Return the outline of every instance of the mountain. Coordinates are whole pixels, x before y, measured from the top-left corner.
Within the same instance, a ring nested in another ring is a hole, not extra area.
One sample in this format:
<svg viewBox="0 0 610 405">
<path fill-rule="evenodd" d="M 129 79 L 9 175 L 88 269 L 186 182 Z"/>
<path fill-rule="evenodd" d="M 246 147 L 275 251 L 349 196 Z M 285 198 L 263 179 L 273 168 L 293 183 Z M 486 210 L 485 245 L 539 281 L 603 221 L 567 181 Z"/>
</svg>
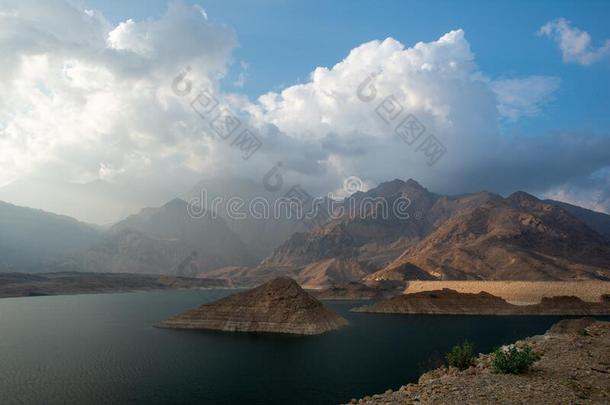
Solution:
<svg viewBox="0 0 610 405">
<path fill-rule="evenodd" d="M 207 179 L 198 183 L 185 197 L 188 202 L 194 197 L 195 201 L 204 200 L 207 207 L 211 207 L 215 198 L 220 204 L 214 209 L 227 225 L 248 247 L 252 255 L 259 261 L 266 257 L 294 233 L 307 231 L 307 227 L 300 221 L 283 217 L 276 218 L 273 214 L 260 218 L 247 210 L 254 201 L 267 202 L 271 213 L 274 204 L 277 199 L 283 196 L 283 192 L 269 192 L 261 183 L 257 183 L 251 180 L 236 177 L 229 181 L 225 179 L 219 180 Z M 243 207 L 240 211 L 248 214 L 243 218 L 237 218 L 228 214 L 227 206 L 229 199 L 237 199 L 243 202 Z"/>
<path fill-rule="evenodd" d="M 255 263 L 246 246 L 227 226 L 222 219 L 217 217 L 210 211 L 198 218 L 191 217 L 187 211 L 187 203 L 180 199 L 175 199 L 158 208 L 146 208 L 136 215 L 132 215 L 112 226 L 104 235 L 101 241 L 66 265 L 67 269 L 82 269 L 99 272 L 123 272 L 157 274 L 171 274 L 185 276 L 195 276 L 200 273 L 230 265 L 250 265 Z"/>
<path fill-rule="evenodd" d="M 211 303 L 205 304 L 197 308 L 161 322 L 159 326 L 168 328 L 187 329 L 207 329 L 237 332 L 263 332 L 308 335 L 314 335 L 337 329 L 347 325 L 348 321 L 332 311 L 324 307 L 321 303 L 306 292 L 293 280 L 284 276 L 270 281 L 252 290 L 234 294 Z"/>
<path fill-rule="evenodd" d="M 0 201 L 0 271 L 37 272 L 43 272 L 75 253 L 91 247 L 101 239 L 101 233 L 93 227 L 69 217 L 50 213 L 40 210 L 22 207 Z"/>
<path fill-rule="evenodd" d="M 380 271 L 370 275 L 369 279 L 391 278 L 391 274 L 408 266 L 414 270 L 414 274 L 426 273 L 437 279 L 522 280 L 568 280 L 597 279 L 610 280 L 610 245 L 609 240 L 559 206 L 547 203 L 523 192 L 516 192 L 507 198 L 492 199 L 470 211 L 452 216 L 419 242 L 405 250 L 402 255 Z"/>
<path fill-rule="evenodd" d="M 596 231 L 610 239 L 610 215 L 577 206 L 563 202 L 554 200 L 545 200 L 545 202 L 561 207 Z"/>
<path fill-rule="evenodd" d="M 523 192 L 517 192 L 506 198 L 488 191 L 454 196 L 445 196 L 430 192 L 415 180 L 386 182 L 366 192 L 357 192 L 338 205 L 343 208 L 342 213 L 310 231 L 296 233 L 253 269 L 227 269 L 216 274 L 238 283 L 259 283 L 281 274 L 290 275 L 309 288 L 322 288 L 354 281 L 376 283 L 386 280 L 474 279 L 479 280 L 555 280 L 610 279 L 610 240 L 598 231 L 609 216 L 584 210 L 574 214 L 558 204 L 549 203 Z M 398 199 L 408 200 L 407 217 L 392 209 Z"/>
<path fill-rule="evenodd" d="M 260 274 L 259 280 L 287 271 L 298 271 L 297 279 L 309 288 L 321 288 L 363 279 L 369 274 L 383 267 L 435 229 L 439 224 L 458 213 L 467 211 L 490 200 L 502 198 L 494 194 L 485 192 L 451 197 L 439 195 L 431 192 L 412 179 L 405 181 L 394 179 L 368 191 L 355 193 L 339 204 L 337 211 L 342 215 L 333 215 L 332 219 L 309 232 L 296 233 L 256 267 L 252 274 Z M 328 271 L 329 263 L 335 268 L 348 266 L 352 271 Z M 432 278 L 428 274 L 421 272 L 420 279 Z M 402 210 L 398 208 L 401 201 L 405 204 Z"/>
<path fill-rule="evenodd" d="M 418 240 L 429 231 L 431 224 L 416 218 L 403 218 L 396 214 L 392 207 L 401 197 L 409 202 L 409 209 L 427 212 L 441 196 L 429 192 L 414 180 L 395 180 L 380 184 L 377 188 L 364 192 L 357 192 L 341 202 L 335 202 L 334 209 L 329 210 L 328 206 L 320 208 L 332 213 L 327 221 L 307 232 L 296 232 L 279 246 L 256 267 L 249 270 L 230 268 L 214 272 L 217 277 L 231 280 L 240 285 L 255 285 L 280 275 L 293 275 L 307 288 L 321 288 L 336 284 L 358 280 L 399 255 L 407 247 Z"/>
</svg>

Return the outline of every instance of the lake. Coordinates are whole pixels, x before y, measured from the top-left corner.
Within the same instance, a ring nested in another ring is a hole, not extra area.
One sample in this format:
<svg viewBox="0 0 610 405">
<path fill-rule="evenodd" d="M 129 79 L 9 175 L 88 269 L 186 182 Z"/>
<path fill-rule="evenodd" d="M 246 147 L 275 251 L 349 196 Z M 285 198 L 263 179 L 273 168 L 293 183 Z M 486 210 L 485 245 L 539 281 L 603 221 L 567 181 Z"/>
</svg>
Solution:
<svg viewBox="0 0 610 405">
<path fill-rule="evenodd" d="M 334 404 L 415 382 L 422 372 L 437 365 L 453 345 L 467 339 L 474 342 L 476 350 L 484 352 L 523 337 L 542 333 L 562 317 L 417 316 L 353 313 L 348 310 L 361 302 L 325 302 L 351 322 L 348 328 L 318 336 L 293 336 L 171 330 L 154 328 L 156 322 L 185 310 L 229 294 L 228 290 L 180 290 L 105 294 L 37 297 L 0 299 L 0 403 L 76 404 L 129 403 L 158 404 L 164 403 L 234 404 Z"/>
</svg>

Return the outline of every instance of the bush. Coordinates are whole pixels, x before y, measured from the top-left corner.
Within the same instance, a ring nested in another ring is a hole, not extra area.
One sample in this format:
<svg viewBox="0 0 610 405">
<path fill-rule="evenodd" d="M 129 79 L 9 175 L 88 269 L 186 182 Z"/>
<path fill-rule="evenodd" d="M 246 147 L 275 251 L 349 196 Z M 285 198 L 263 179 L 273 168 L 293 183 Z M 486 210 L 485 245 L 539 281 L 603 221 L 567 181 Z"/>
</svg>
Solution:
<svg viewBox="0 0 610 405">
<path fill-rule="evenodd" d="M 468 368 L 473 365 L 475 356 L 474 353 L 473 346 L 470 342 L 466 341 L 461 346 L 457 345 L 452 348 L 451 352 L 447 353 L 446 356 L 449 367 L 450 366 L 456 367 L 461 370 L 464 370 Z"/>
<path fill-rule="evenodd" d="M 522 349 L 518 349 L 514 346 L 510 346 L 507 350 L 500 348 L 495 351 L 492 363 L 496 371 L 505 374 L 519 374 L 523 373 L 529 369 L 533 363 L 540 359 L 540 356 L 531 349 L 531 347 L 527 346 Z"/>
</svg>

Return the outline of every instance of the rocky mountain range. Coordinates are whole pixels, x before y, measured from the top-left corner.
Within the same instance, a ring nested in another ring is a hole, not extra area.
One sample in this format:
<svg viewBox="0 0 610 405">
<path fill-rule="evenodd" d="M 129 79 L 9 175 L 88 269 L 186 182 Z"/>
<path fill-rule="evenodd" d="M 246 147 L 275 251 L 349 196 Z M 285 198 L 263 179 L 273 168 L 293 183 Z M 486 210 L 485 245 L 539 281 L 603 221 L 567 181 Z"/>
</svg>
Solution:
<svg viewBox="0 0 610 405">
<path fill-rule="evenodd" d="M 517 192 L 506 198 L 493 198 L 471 210 L 465 210 L 452 216 L 419 242 L 405 250 L 399 257 L 380 271 L 370 275 L 369 279 L 396 278 L 395 272 L 408 267 L 414 269 L 415 278 L 422 270 L 436 279 L 538 280 L 608 279 L 610 275 L 610 246 L 608 239 L 565 210 L 555 205 L 546 203 L 524 192 Z M 399 275 L 408 278 L 410 273 Z"/>
<path fill-rule="evenodd" d="M 371 285 L 383 282 L 403 282 L 407 280 L 557 280 L 610 279 L 610 216 L 561 202 L 542 200 L 521 191 L 505 197 L 487 191 L 449 197 L 431 192 L 412 179 L 405 181 L 395 179 L 364 192 L 357 192 L 336 204 L 331 216 L 310 230 L 300 225 L 282 220 L 236 220 L 217 215 L 188 216 L 186 200 L 175 199 L 158 208 L 146 208 L 104 230 L 69 218 L 2 203 L 0 210 L 0 266 L 5 271 L 87 271 L 213 277 L 235 286 L 254 286 L 279 276 L 290 276 L 307 288 L 325 288 L 357 281 Z M 243 186 L 242 194 L 251 195 L 251 187 Z"/>
<path fill-rule="evenodd" d="M 296 233 L 257 266 L 249 270 L 241 269 L 238 274 L 231 270 L 216 272 L 215 276 L 228 278 L 237 283 L 259 283 L 278 274 L 289 274 L 310 289 L 359 280 L 372 283 L 388 280 L 526 280 L 555 280 L 610 279 L 610 242 L 599 226 L 592 226 L 593 222 L 602 223 L 597 218 L 610 218 L 606 215 L 581 208 L 565 208 L 565 204 L 543 201 L 524 192 L 517 192 L 505 198 L 493 193 L 483 192 L 454 196 L 444 196 L 430 192 L 411 178 L 407 181 L 396 180 L 384 183 L 366 192 L 357 192 L 343 202 L 344 206 L 356 207 L 308 232 Z M 410 200 L 407 218 L 392 211 L 379 212 L 386 207 L 360 203 L 365 200 L 384 199 L 389 207 L 400 197 Z"/>
</svg>

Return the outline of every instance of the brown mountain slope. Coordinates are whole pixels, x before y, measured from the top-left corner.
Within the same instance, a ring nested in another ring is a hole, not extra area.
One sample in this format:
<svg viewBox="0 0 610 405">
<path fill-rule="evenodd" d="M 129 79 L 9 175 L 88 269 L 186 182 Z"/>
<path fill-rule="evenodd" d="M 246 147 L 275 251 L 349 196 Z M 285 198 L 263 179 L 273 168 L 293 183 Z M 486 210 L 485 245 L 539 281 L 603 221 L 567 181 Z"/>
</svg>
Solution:
<svg viewBox="0 0 610 405">
<path fill-rule="evenodd" d="M 367 277 L 375 280 L 395 278 L 395 273 L 409 266 L 415 274 L 420 275 L 420 269 L 438 279 L 532 280 L 549 280 L 610 279 L 610 245 L 607 239 L 561 208 L 541 201 L 527 193 L 517 192 L 505 199 L 491 199 L 473 210 L 451 217 L 420 242 L 405 250 L 403 254 L 383 269 Z M 408 275 L 404 278 L 419 278 Z"/>
<path fill-rule="evenodd" d="M 429 232 L 429 224 L 418 219 L 397 217 L 391 209 L 392 204 L 400 197 L 410 199 L 409 212 L 417 210 L 427 213 L 439 197 L 425 189 L 413 180 L 404 181 L 395 180 L 384 183 L 366 193 L 357 192 L 336 207 L 343 212 L 314 230 L 295 234 L 279 247 L 260 264 L 264 267 L 303 267 L 326 258 L 365 256 L 367 260 L 372 261 L 388 252 L 395 251 L 394 257 L 407 246 Z M 379 205 L 373 208 L 375 199 L 383 199 L 385 207 Z"/>
<path fill-rule="evenodd" d="M 610 215 L 577 206 L 563 202 L 552 200 L 545 200 L 545 202 L 561 207 L 577 218 L 584 222 L 590 227 L 606 237 L 610 238 Z"/>
<path fill-rule="evenodd" d="M 364 193 L 357 192 L 343 202 L 343 214 L 308 232 L 296 233 L 253 269 L 221 270 L 216 275 L 242 285 L 254 285 L 280 275 L 293 277 L 310 288 L 319 288 L 355 281 L 365 282 L 443 279 L 469 280 L 559 280 L 610 279 L 610 241 L 591 227 L 588 222 L 557 205 L 541 201 L 523 192 L 517 192 L 506 199 L 489 191 L 455 196 L 442 196 L 430 192 L 413 180 L 393 180 Z M 377 199 L 384 199 L 386 208 L 399 198 L 408 198 L 407 218 L 397 216 L 392 210 L 384 214 L 382 206 L 369 204 Z"/>
<path fill-rule="evenodd" d="M 437 226 L 456 214 L 470 211 L 490 200 L 502 199 L 497 195 L 485 192 L 452 197 L 442 196 L 430 192 L 410 178 L 406 181 L 398 180 L 382 183 L 377 187 L 366 192 L 357 192 L 344 201 L 340 206 L 343 210 L 343 215 L 337 217 L 309 232 L 295 234 L 279 247 L 257 267 L 250 272 L 250 277 L 256 276 L 259 282 L 279 274 L 297 273 L 297 280 L 309 288 L 319 288 L 359 280 L 395 259 L 407 248 L 413 245 L 434 230 Z M 408 217 L 402 217 L 391 209 L 399 197 L 410 202 L 406 210 Z M 434 278 L 421 270 L 418 279 Z M 375 205 L 371 203 L 379 200 L 386 201 L 381 205 Z"/>
</svg>

